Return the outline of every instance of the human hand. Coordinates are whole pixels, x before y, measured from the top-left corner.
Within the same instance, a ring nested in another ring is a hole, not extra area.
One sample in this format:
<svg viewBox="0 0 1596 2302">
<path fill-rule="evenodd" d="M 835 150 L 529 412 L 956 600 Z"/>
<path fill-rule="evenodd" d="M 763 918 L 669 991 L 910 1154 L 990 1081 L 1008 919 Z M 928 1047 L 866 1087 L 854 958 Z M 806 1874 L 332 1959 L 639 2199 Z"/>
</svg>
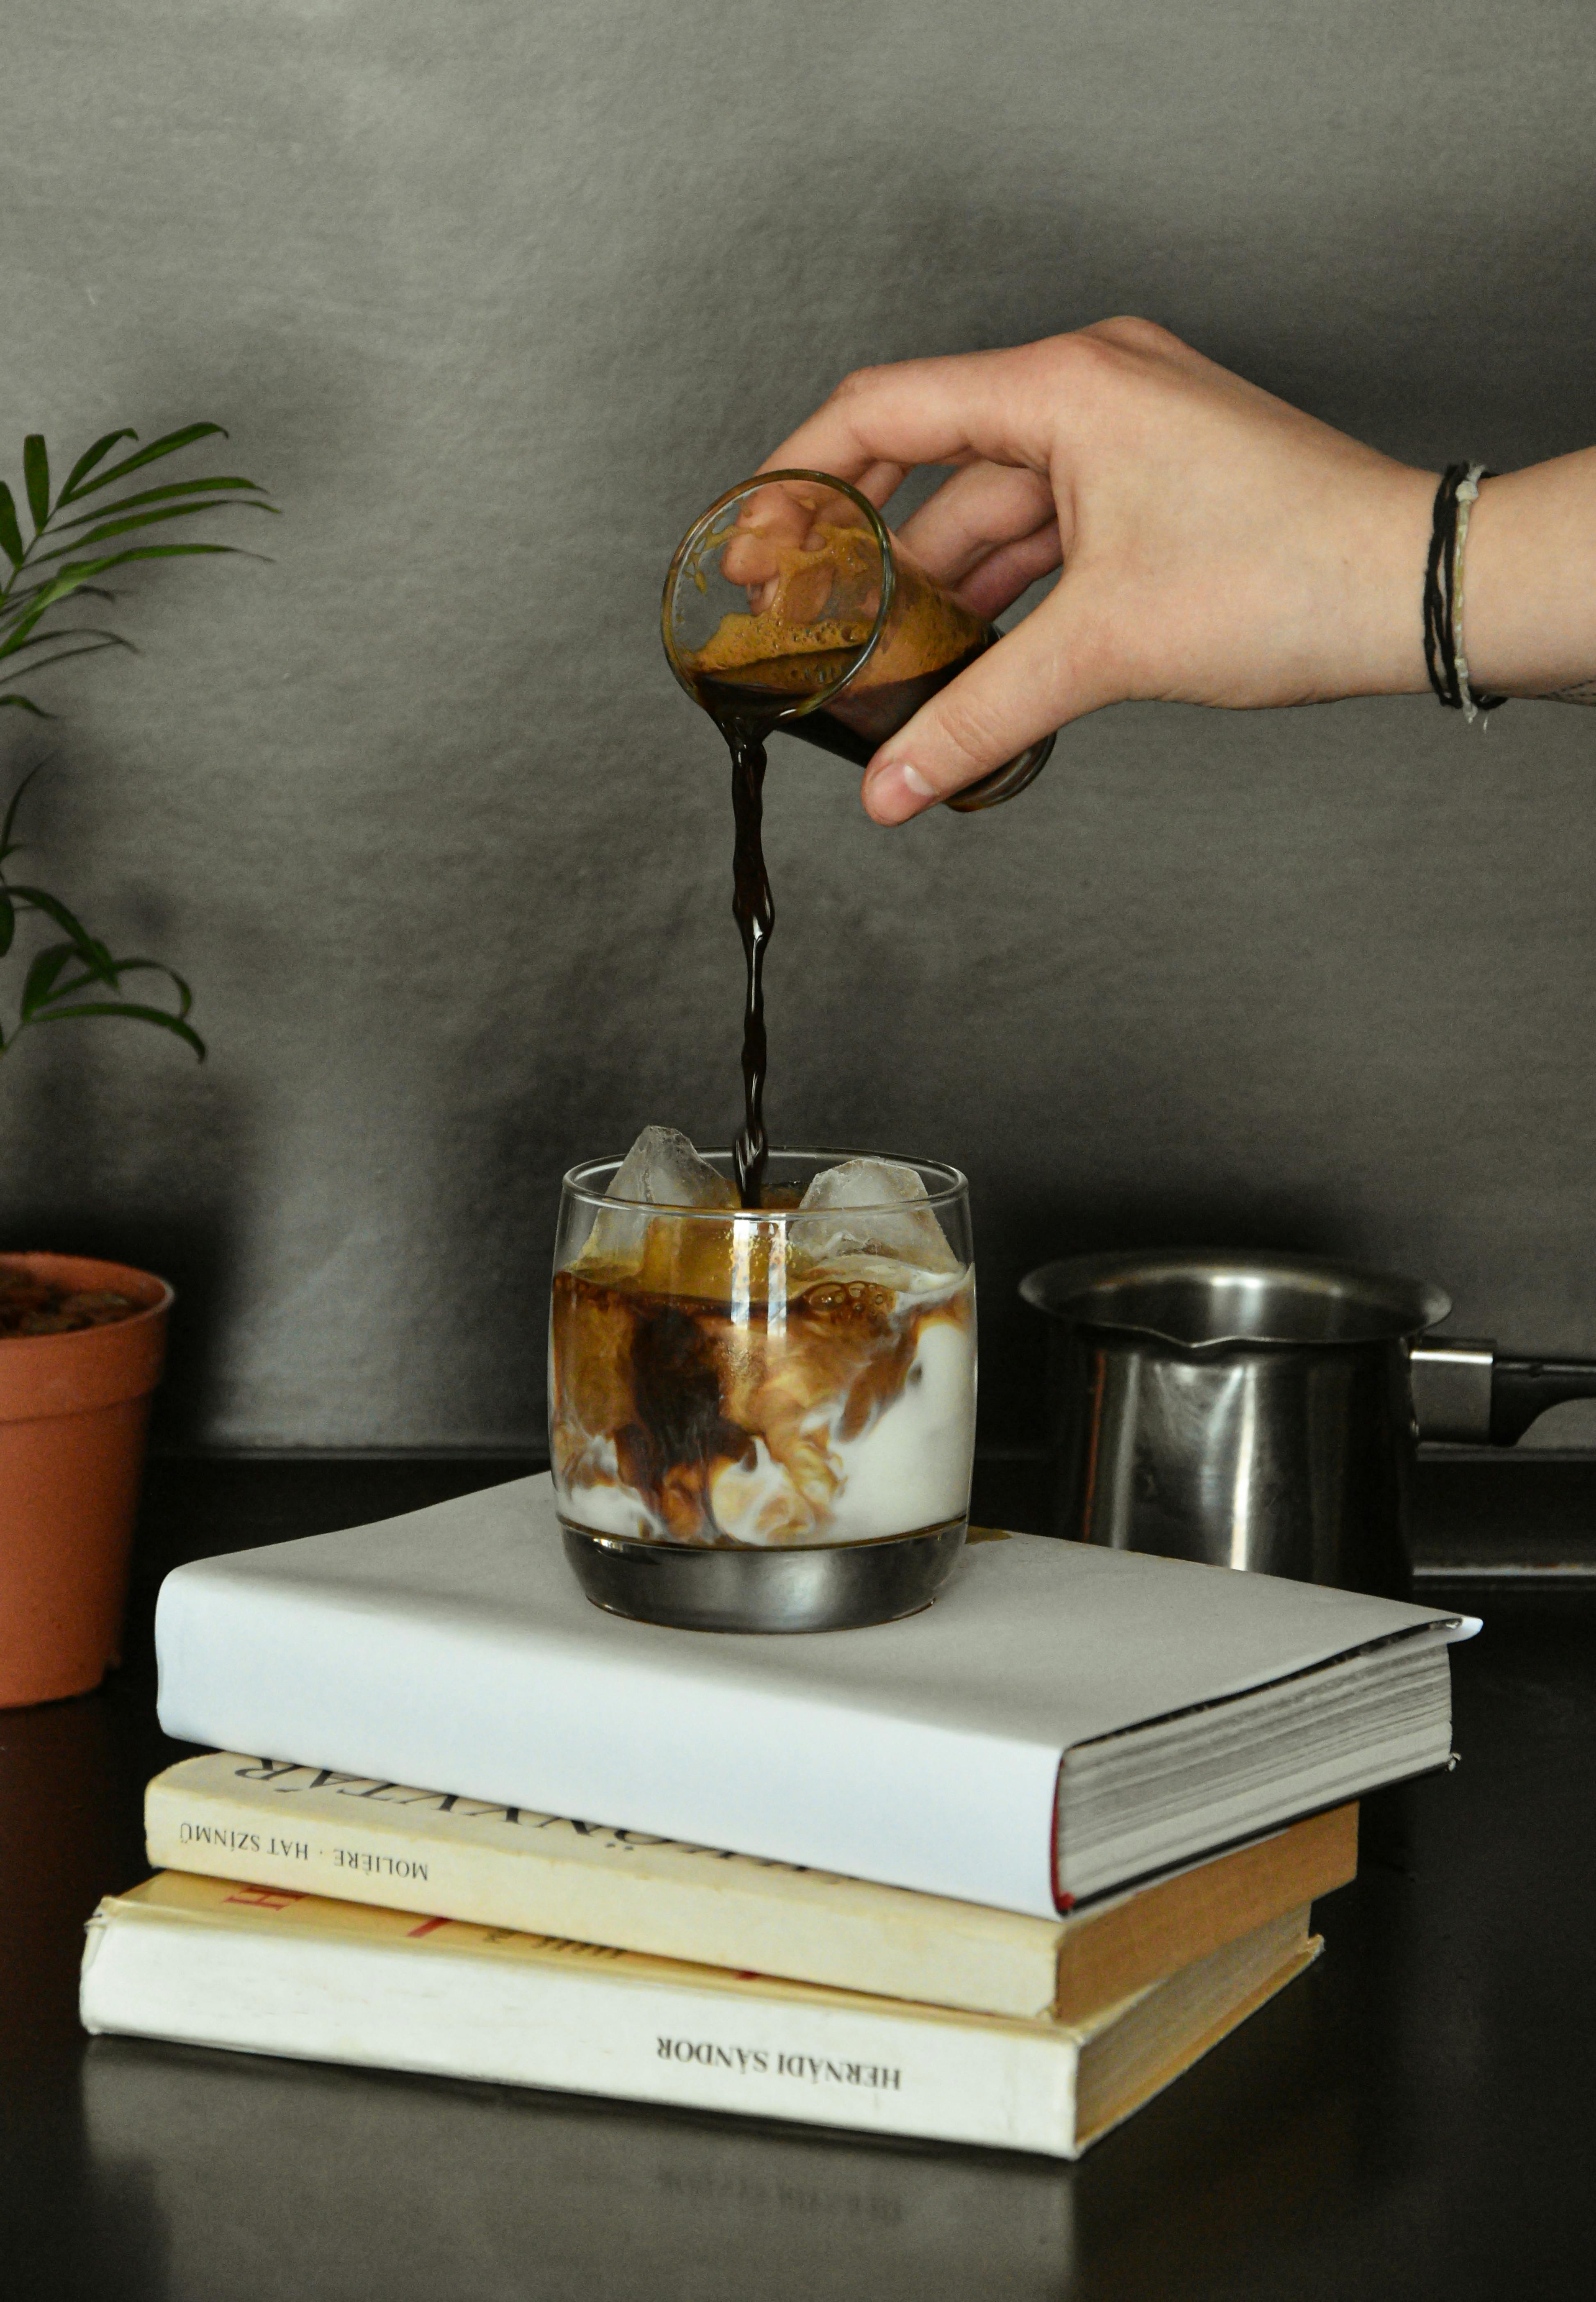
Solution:
<svg viewBox="0 0 1596 2302">
<path fill-rule="evenodd" d="M 1424 689 L 1421 594 L 1436 475 L 1396 463 L 1222 369 L 1150 322 L 1121 318 L 1026 347 L 863 370 L 850 377 L 762 466 L 835 472 L 882 505 L 917 464 L 958 466 L 902 528 L 903 544 L 966 608 L 988 621 L 1061 561 L 1063 573 L 1049 597 L 881 746 L 865 774 L 864 804 L 878 822 L 900 823 L 992 770 L 1054 728 L 1117 701 L 1163 699 L 1241 709 Z"/>
</svg>

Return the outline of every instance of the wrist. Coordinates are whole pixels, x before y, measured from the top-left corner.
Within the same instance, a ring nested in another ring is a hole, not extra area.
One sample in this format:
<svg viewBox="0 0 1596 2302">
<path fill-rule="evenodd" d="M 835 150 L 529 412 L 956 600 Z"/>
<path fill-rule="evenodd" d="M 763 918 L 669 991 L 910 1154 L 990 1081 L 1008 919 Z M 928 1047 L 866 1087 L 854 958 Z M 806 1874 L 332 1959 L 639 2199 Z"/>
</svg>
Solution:
<svg viewBox="0 0 1596 2302">
<path fill-rule="evenodd" d="M 1384 663 L 1388 693 L 1418 693 L 1429 692 L 1430 682 L 1424 657 L 1424 589 L 1439 473 L 1402 466 L 1393 487 L 1389 531 L 1391 567 L 1392 606 L 1387 620 L 1388 649 Z"/>
<path fill-rule="evenodd" d="M 1471 518 L 1465 559 L 1465 628 L 1471 681 L 1478 687 L 1521 696 L 1554 694 L 1590 680 L 1596 672 L 1596 451 L 1587 451 L 1483 482 Z"/>
<path fill-rule="evenodd" d="M 1346 544 L 1345 676 L 1339 692 L 1346 695 L 1426 693 L 1429 686 L 1424 648 L 1424 582 L 1438 475 L 1382 460 L 1377 483 L 1359 503 Z"/>
</svg>

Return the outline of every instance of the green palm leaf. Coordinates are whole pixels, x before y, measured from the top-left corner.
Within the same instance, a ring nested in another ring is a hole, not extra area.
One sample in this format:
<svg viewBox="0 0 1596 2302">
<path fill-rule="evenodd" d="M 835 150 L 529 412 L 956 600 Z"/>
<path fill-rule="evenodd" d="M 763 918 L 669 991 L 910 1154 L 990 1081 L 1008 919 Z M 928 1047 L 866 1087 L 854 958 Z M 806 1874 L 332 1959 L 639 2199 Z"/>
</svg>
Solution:
<svg viewBox="0 0 1596 2302">
<path fill-rule="evenodd" d="M 259 484 L 241 475 L 223 474 L 132 489 L 70 519 L 60 517 L 78 501 L 118 487 L 134 474 L 205 439 L 227 436 L 223 426 L 206 422 L 188 424 L 111 460 L 120 443 L 139 441 L 130 426 L 103 434 L 73 464 L 53 508 L 47 446 L 42 434 L 29 434 L 23 447 L 23 483 L 34 534 L 25 544 L 16 497 L 0 483 L 0 550 L 12 572 L 0 588 L 0 655 L 18 676 L 50 670 L 81 656 L 130 644 L 116 633 L 97 626 L 46 627 L 53 610 L 71 597 L 112 601 L 117 595 L 101 580 L 113 570 L 143 561 L 204 556 L 265 556 L 224 542 L 121 542 L 150 528 L 247 504 L 276 513 Z M 22 987 L 18 1021 L 9 1038 L 0 1030 L 0 1055 L 9 1051 L 20 1031 L 32 1025 L 103 1016 L 122 1016 L 179 1037 L 203 1062 L 206 1044 L 188 1021 L 193 996 L 186 980 L 162 962 L 141 957 L 117 959 L 65 903 L 41 887 L 8 884 L 4 868 L 18 850 L 13 830 L 30 776 L 14 792 L 0 828 L 0 957 L 13 948 L 19 914 L 34 913 L 53 924 L 61 938 L 34 951 Z M 159 974 L 176 996 L 176 1010 L 123 996 L 125 977 L 136 971 Z M 49 717 L 14 688 L 0 694 L 0 706 Z"/>
<path fill-rule="evenodd" d="M 0 868 L 18 848 L 13 837 L 15 825 L 21 802 L 31 784 L 49 762 L 41 760 L 22 779 L 13 793 L 0 827 Z"/>
<path fill-rule="evenodd" d="M 25 650 L 30 634 L 43 617 L 58 598 L 65 597 L 79 587 L 73 584 L 62 584 L 58 578 L 38 587 L 31 600 L 18 614 L 13 628 L 0 642 L 0 660 Z"/>
<path fill-rule="evenodd" d="M 100 976 L 113 965 L 107 947 L 97 941 L 65 904 L 46 891 L 35 887 L 13 885 L 8 889 L 13 898 L 52 919 L 75 944 L 85 962 Z"/>
<path fill-rule="evenodd" d="M 25 637 L 56 601 L 84 587 L 92 578 L 115 567 L 144 560 L 184 556 L 209 556 L 219 555 L 264 557 L 234 545 L 187 543 L 183 544 L 139 546 L 84 563 L 68 563 L 33 591 L 13 634 L 0 643 L 0 660 L 17 651 Z"/>
<path fill-rule="evenodd" d="M 7 655 L 19 655 L 29 651 L 61 644 L 71 639 L 95 639 L 104 643 L 120 646 L 137 652 L 131 643 L 117 634 L 103 628 L 74 626 L 35 634 L 6 645 Z M 80 597 L 88 587 L 80 587 Z M 38 667 L 28 667 L 31 670 Z"/>
<path fill-rule="evenodd" d="M 178 1013 L 180 1019 L 189 1016 L 193 1004 L 193 995 L 190 986 L 180 973 L 164 963 L 142 958 L 131 958 L 116 962 L 119 974 L 134 971 L 155 971 L 164 975 L 177 993 L 179 1000 Z"/>
<path fill-rule="evenodd" d="M 257 491 L 260 484 L 237 476 L 218 476 L 167 484 L 136 493 L 73 520 L 52 522 L 52 533 L 59 534 L 143 505 L 187 495 L 205 494 L 218 490 Z"/>
<path fill-rule="evenodd" d="M 16 567 L 21 566 L 25 548 L 22 542 L 14 499 L 9 485 L 0 482 L 0 547 Z"/>
<path fill-rule="evenodd" d="M 143 958 L 130 958 L 111 961 L 107 970 L 88 970 L 64 982 L 52 979 L 54 985 L 38 1004 L 53 1004 L 97 984 L 107 983 L 121 991 L 121 979 L 127 973 L 139 971 L 155 972 L 166 977 L 179 994 L 178 1016 L 184 1017 L 190 1012 L 193 1003 L 191 990 L 185 979 L 164 963 Z M 75 945 L 56 946 L 70 958 L 76 955 Z"/>
<path fill-rule="evenodd" d="M 206 511 L 255 508 L 276 514 L 276 507 L 249 500 L 239 501 L 224 500 L 214 503 L 180 504 L 162 508 L 144 510 L 126 518 L 111 520 L 58 550 L 37 554 L 30 564 L 43 566 L 70 558 L 73 554 L 127 532 L 176 519 L 188 518 Z"/>
<path fill-rule="evenodd" d="M 134 430 L 124 427 L 104 435 L 91 445 L 72 467 L 58 502 L 63 504 L 71 500 L 80 483 L 110 449 L 122 439 L 136 439 L 138 435 Z"/>
<path fill-rule="evenodd" d="M 30 512 L 36 533 L 44 530 L 49 517 L 49 476 L 46 447 L 42 434 L 28 435 L 24 444 L 24 477 Z"/>
<path fill-rule="evenodd" d="M 36 593 L 46 588 L 46 582 L 20 587 L 14 584 L 0 594 L 0 623 L 19 619 Z M 75 588 L 79 595 L 85 598 L 96 598 L 113 603 L 119 595 L 110 590 L 88 584 L 79 584 Z"/>
<path fill-rule="evenodd" d="M 21 1014 L 24 1022 L 32 1021 L 39 1007 L 49 999 L 64 969 L 77 955 L 77 948 L 71 942 L 49 945 L 38 953 L 29 966 L 21 1001 Z"/>
<path fill-rule="evenodd" d="M 43 1012 L 29 1020 L 36 1025 L 53 1023 L 76 1017 L 106 1015 L 140 1021 L 168 1030 L 191 1046 L 199 1061 L 206 1060 L 206 1043 L 189 1024 L 166 1011 L 130 1002 L 102 1001 L 83 1003 Z"/>
<path fill-rule="evenodd" d="M 115 483 L 131 472 L 174 452 L 201 438 L 211 436 L 228 437 L 223 426 L 213 423 L 197 423 L 166 435 L 121 461 L 91 481 L 63 489 L 56 508 Z"/>
<path fill-rule="evenodd" d="M 79 657 L 104 651 L 110 648 L 118 648 L 129 652 L 138 652 L 131 643 L 118 635 L 107 633 L 97 636 L 80 647 L 71 648 L 26 667 L 28 676 L 32 676 Z M 47 635 L 46 644 L 56 644 L 70 634 L 53 633 Z"/>
<path fill-rule="evenodd" d="M 265 555 L 248 552 L 240 547 L 226 544 L 189 543 L 134 547 L 84 564 L 71 563 L 59 569 L 47 586 L 53 590 L 69 577 L 72 579 L 57 594 L 65 597 L 67 591 L 78 591 L 87 579 L 115 567 L 134 562 L 181 556 L 224 554 L 261 558 Z"/>
</svg>

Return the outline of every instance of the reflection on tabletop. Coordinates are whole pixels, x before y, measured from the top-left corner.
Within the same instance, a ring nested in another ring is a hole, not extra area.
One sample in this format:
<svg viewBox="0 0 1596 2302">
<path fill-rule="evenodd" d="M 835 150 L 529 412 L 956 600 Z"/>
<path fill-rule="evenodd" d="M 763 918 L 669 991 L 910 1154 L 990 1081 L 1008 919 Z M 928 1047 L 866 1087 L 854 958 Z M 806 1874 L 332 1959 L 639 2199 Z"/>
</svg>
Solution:
<svg viewBox="0 0 1596 2302">
<path fill-rule="evenodd" d="M 144 2290 L 180 2302 L 289 2302 L 338 2290 L 471 2302 L 534 2291 L 542 2302 L 796 2302 L 867 2295 L 879 2302 L 948 2302 L 987 2293 L 1024 2302 L 1068 2290 L 1071 2191 L 1064 2170 L 1034 2162 L 891 2146 L 528 2093 L 99 2038 L 89 2048 L 83 2074 L 86 2131 L 105 2196 L 120 2200 L 132 2242 L 158 2256 L 164 2274 Z"/>
</svg>

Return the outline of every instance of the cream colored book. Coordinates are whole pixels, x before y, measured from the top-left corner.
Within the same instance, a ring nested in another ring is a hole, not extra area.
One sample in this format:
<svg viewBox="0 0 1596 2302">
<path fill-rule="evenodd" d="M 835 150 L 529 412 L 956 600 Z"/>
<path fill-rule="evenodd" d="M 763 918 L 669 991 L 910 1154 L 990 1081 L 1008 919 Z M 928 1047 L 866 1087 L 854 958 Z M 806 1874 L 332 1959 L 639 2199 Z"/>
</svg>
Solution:
<svg viewBox="0 0 1596 2302">
<path fill-rule="evenodd" d="M 1050 1920 L 366 1777 L 224 1752 L 182 1761 L 151 1781 L 145 1805 L 150 1863 L 341 1898 L 898 1998 L 1020 2018 L 1082 2020 L 1276 1917 L 1344 1885 L 1356 1874 L 1357 1807 L 1343 1807 L 1143 1887 Z"/>
<path fill-rule="evenodd" d="M 1317 1955 L 1306 1907 L 1277 1918 L 1085 2023 L 1027 2022 L 890 2001 L 524 1934 L 175 1872 L 101 1903 L 88 1925 L 80 1999 L 84 2027 L 243 2051 L 396 2069 L 1073 2157 L 1203 2054 Z"/>
</svg>

